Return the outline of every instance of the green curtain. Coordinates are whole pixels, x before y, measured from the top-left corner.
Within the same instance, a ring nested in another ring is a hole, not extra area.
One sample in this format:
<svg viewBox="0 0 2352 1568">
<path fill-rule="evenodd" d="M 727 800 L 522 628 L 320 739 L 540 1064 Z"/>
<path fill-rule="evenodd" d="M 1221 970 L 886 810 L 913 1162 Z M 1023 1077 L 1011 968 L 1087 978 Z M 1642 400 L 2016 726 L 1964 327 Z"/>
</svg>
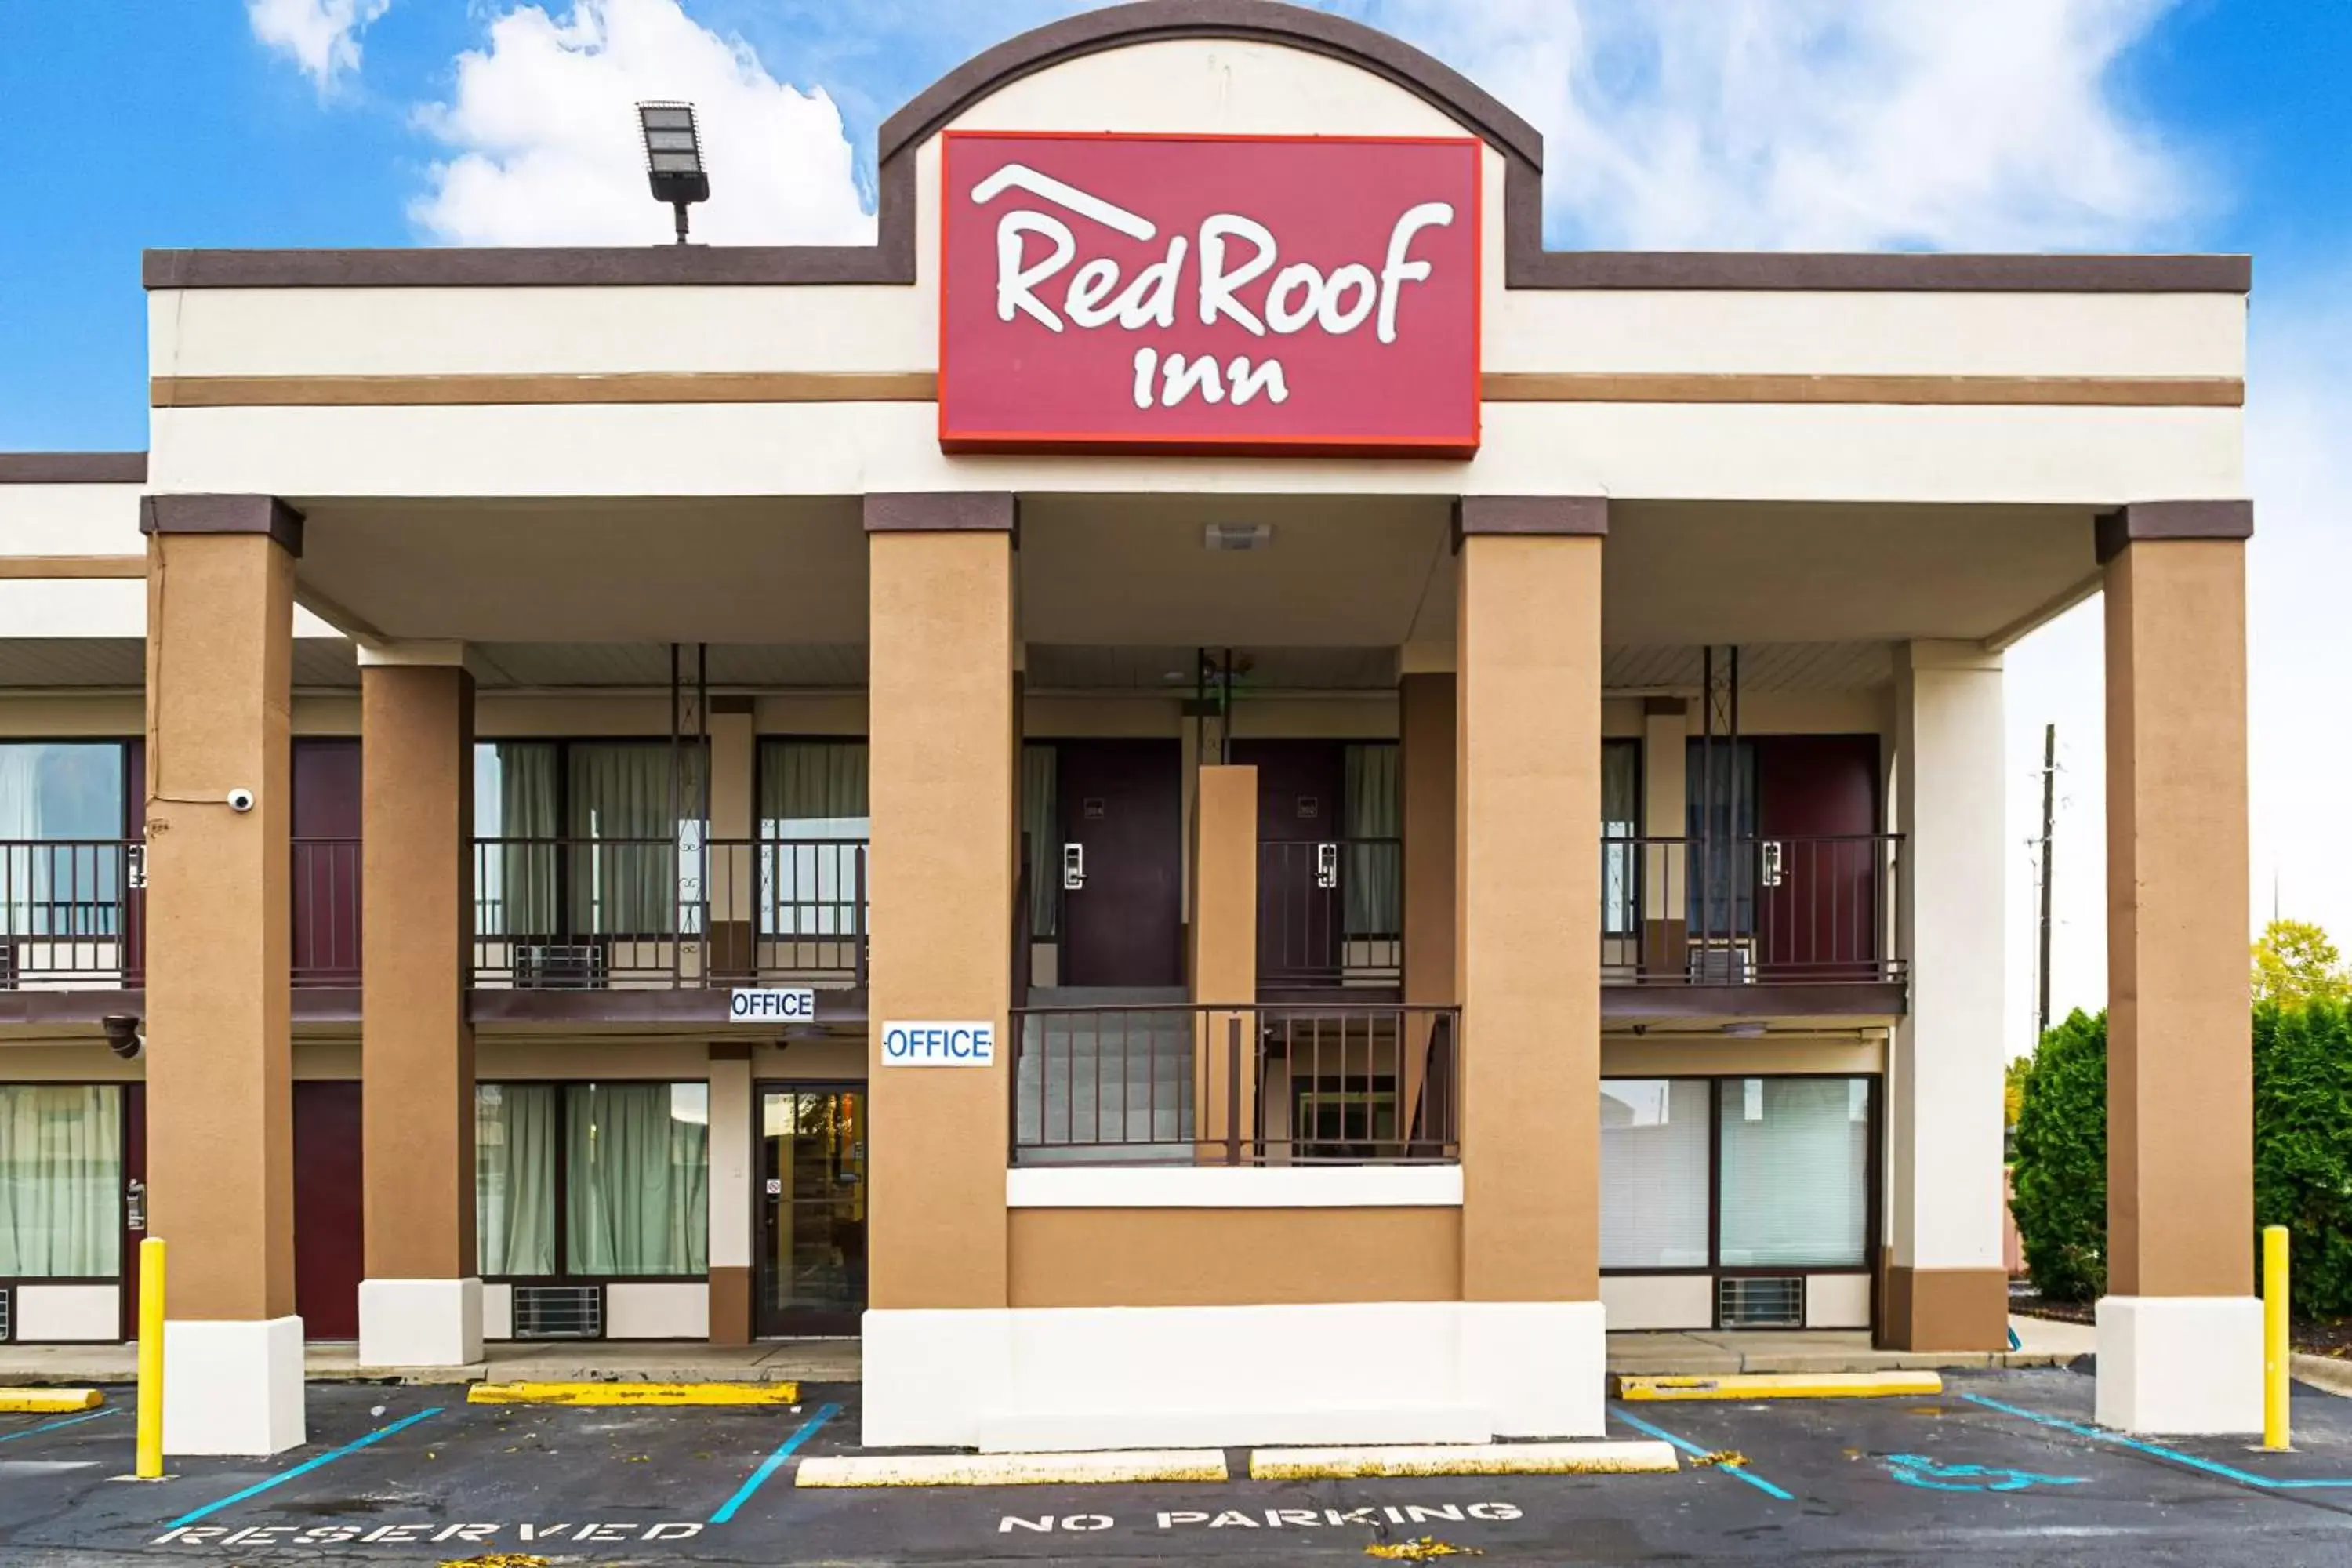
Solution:
<svg viewBox="0 0 2352 1568">
<path fill-rule="evenodd" d="M 120 1252 L 121 1165 L 120 1089 L 112 1086 L 33 1085 L 0 1085 L 0 1278 L 104 1278 L 117 1275 Z"/>
<path fill-rule="evenodd" d="M 1401 796 L 1398 746 L 1392 742 L 1353 743 L 1345 747 L 1344 835 L 1341 868 L 1346 934 L 1352 936 L 1395 936 L 1401 934 Z"/>
<path fill-rule="evenodd" d="M 761 933 L 818 937 L 847 935 L 861 928 L 856 914 L 859 857 L 869 833 L 867 744 L 863 740 L 836 742 L 765 741 L 759 750 Z"/>
<path fill-rule="evenodd" d="M 485 1277 L 544 1277 L 555 1273 L 555 1139 L 556 1089 L 552 1086 L 482 1084 L 477 1088 L 476 1198 L 478 1272 Z"/>
<path fill-rule="evenodd" d="M 699 902 L 703 754 L 698 744 L 673 749 L 667 742 L 573 742 L 567 747 L 567 770 L 572 932 L 582 934 L 659 934 L 678 931 L 681 905 Z"/>
<path fill-rule="evenodd" d="M 1629 841 L 1640 837 L 1642 812 L 1640 795 L 1640 742 L 1612 739 L 1602 742 L 1601 753 L 1601 813 L 1604 840 L 1602 875 L 1604 934 L 1633 935 L 1638 921 L 1640 846 Z"/>
<path fill-rule="evenodd" d="M 606 1084 L 570 1085 L 566 1090 L 567 1273 L 578 1276 L 701 1274 L 708 1270 L 708 1088 L 702 1084 Z"/>
<path fill-rule="evenodd" d="M 1057 752 L 1054 744 L 1024 744 L 1022 750 L 1022 829 L 1026 841 L 1031 937 L 1049 941 L 1058 936 L 1061 848 L 1057 794 Z"/>
</svg>

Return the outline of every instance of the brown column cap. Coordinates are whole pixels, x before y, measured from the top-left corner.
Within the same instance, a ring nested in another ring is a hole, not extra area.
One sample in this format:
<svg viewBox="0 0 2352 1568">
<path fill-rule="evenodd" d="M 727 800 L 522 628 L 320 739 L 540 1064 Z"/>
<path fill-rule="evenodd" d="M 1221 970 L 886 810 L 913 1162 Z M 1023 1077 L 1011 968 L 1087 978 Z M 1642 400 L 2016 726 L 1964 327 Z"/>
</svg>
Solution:
<svg viewBox="0 0 2352 1568">
<path fill-rule="evenodd" d="M 1482 496 L 1457 498 L 1454 510 L 1454 547 L 1458 550 L 1463 538 L 1473 535 L 1501 534 L 1529 536 L 1598 537 L 1608 533 L 1609 502 L 1606 497 Z"/>
<path fill-rule="evenodd" d="M 31 452 L 0 453 L 0 483 L 50 484 L 107 483 L 143 483 L 147 477 L 147 453 L 142 452 Z"/>
<path fill-rule="evenodd" d="M 2137 502 L 2098 516 L 2095 526 L 2096 559 L 2102 566 L 2121 553 L 2128 544 L 2144 541 L 2187 540 L 2247 540 L 2253 532 L 2252 502 L 2247 500 L 2168 500 Z"/>
<path fill-rule="evenodd" d="M 273 496 L 241 494 L 186 494 L 142 497 L 140 525 L 142 534 L 175 533 L 196 534 L 263 534 L 299 558 L 302 552 L 304 514 Z"/>
<path fill-rule="evenodd" d="M 868 533 L 910 531 L 997 531 L 1018 534 L 1018 499 L 1011 492 L 969 491 L 867 493 L 863 499 L 864 525 Z"/>
</svg>

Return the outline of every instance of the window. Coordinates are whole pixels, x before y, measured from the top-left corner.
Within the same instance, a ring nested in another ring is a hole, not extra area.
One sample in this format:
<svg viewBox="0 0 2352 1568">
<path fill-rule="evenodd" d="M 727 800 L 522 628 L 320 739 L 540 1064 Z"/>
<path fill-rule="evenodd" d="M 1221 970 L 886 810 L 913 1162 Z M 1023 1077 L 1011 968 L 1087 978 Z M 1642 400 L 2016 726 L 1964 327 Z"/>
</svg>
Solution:
<svg viewBox="0 0 2352 1568">
<path fill-rule="evenodd" d="M 1869 1131 L 1869 1080 L 1858 1079 L 1742 1078 L 1720 1080 L 1721 1263 L 1727 1267 L 1775 1266 L 1856 1267 L 1865 1262 Z"/>
<path fill-rule="evenodd" d="M 1687 904 L 1695 935 L 1748 936 L 1754 931 L 1755 895 L 1751 845 L 1757 833 L 1756 752 L 1752 742 L 1695 739 L 1686 742 Z"/>
<path fill-rule="evenodd" d="M 1601 811 L 1604 841 L 1602 871 L 1603 935 L 1637 936 L 1641 920 L 1639 872 L 1642 810 L 1641 789 L 1641 742 L 1633 740 L 1603 741 L 1601 754 Z"/>
<path fill-rule="evenodd" d="M 1058 919 L 1061 903 L 1061 846 L 1058 810 L 1058 752 L 1052 743 L 1025 743 L 1022 749 L 1022 826 L 1029 881 L 1029 935 L 1038 941 L 1051 941 L 1058 937 Z"/>
<path fill-rule="evenodd" d="M 698 742 L 674 748 L 666 741 L 478 742 L 475 752 L 475 810 L 478 875 L 477 931 L 486 936 L 662 935 L 701 931 L 706 799 L 702 749 Z"/>
<path fill-rule="evenodd" d="M 1601 1267 L 1627 1269 L 1702 1268 L 1709 1264 L 1710 1082 L 1705 1079 L 1612 1080 L 1601 1083 Z"/>
<path fill-rule="evenodd" d="M 1396 938 L 1402 934 L 1402 888 L 1400 751 L 1396 742 L 1349 743 L 1344 749 L 1344 831 L 1349 840 L 1341 870 L 1344 929 L 1349 937 Z"/>
<path fill-rule="evenodd" d="M 119 742 L 0 742 L 0 934 L 25 936 L 107 936 L 121 931 L 121 906 L 125 888 L 126 789 L 125 746 Z"/>
<path fill-rule="evenodd" d="M 1601 1189 L 1601 1264 L 1603 1269 L 1633 1272 L 1686 1269 L 1861 1269 L 1869 1259 L 1874 1079 L 1866 1077 L 1735 1077 L 1602 1080 L 1600 1102 Z"/>
<path fill-rule="evenodd" d="M 477 1196 L 479 1267 L 486 1278 L 697 1276 L 707 1272 L 709 1224 L 709 1094 L 703 1082 L 604 1083 L 553 1085 L 483 1084 L 477 1090 Z"/>
<path fill-rule="evenodd" d="M 828 937 L 856 934 L 862 927 L 857 902 L 865 846 L 869 837 L 867 747 L 863 740 L 837 742 L 763 741 L 759 751 L 761 931 L 763 935 Z"/>
<path fill-rule="evenodd" d="M 121 1236 L 121 1110 L 120 1089 L 112 1086 L 0 1084 L 0 1279 L 107 1278 L 118 1275 Z"/>
</svg>

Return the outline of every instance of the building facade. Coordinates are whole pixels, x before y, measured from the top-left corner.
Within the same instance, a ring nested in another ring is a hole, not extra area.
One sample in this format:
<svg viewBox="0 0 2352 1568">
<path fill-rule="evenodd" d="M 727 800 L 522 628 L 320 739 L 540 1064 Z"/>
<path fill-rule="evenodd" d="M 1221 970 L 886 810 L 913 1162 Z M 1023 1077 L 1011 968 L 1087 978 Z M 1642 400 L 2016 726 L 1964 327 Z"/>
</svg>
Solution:
<svg viewBox="0 0 2352 1568">
<path fill-rule="evenodd" d="M 1606 1329 L 1838 1328 L 1922 1352 L 2003 1346 L 2003 647 L 2102 589 L 2107 631 L 2113 1294 L 2101 1307 L 2101 1419 L 2157 1432 L 2258 1427 L 2244 982 L 2243 258 L 1590 254 L 1543 247 L 1538 136 L 1458 74 L 1357 23 L 1254 0 L 1144 0 L 1025 34 L 961 66 L 883 125 L 871 247 L 149 252 L 151 450 L 0 458 L 0 1296 L 12 1341 L 115 1340 L 133 1322 L 136 1239 L 171 1241 L 169 1447 L 269 1453 L 300 1441 L 303 1339 L 353 1338 L 368 1365 L 460 1365 L 491 1339 L 863 1335 L 866 1441 L 1000 1447 L 1598 1433 Z"/>
</svg>

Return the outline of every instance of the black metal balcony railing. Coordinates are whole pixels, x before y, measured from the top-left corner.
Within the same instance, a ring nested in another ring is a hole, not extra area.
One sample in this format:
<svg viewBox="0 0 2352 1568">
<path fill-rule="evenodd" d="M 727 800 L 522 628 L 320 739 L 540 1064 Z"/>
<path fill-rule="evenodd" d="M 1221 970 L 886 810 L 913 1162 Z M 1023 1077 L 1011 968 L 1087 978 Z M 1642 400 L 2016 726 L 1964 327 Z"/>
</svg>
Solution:
<svg viewBox="0 0 2352 1568">
<path fill-rule="evenodd" d="M 1247 1165 L 1452 1163 L 1459 1159 L 1460 1013 L 1454 1007 L 1292 1004 L 1237 1007 L 1198 1005 L 1015 1009 L 1011 1160 L 1018 1165 L 1139 1163 Z"/>
<path fill-rule="evenodd" d="M 864 985 L 866 962 L 868 847 L 865 839 L 703 839 L 689 828 L 677 837 L 478 838 L 474 849 L 475 920 L 471 952 L 476 986 L 535 990 L 722 987 L 758 984 Z"/>
<path fill-rule="evenodd" d="M 1706 838 L 1605 837 L 1601 842 L 1602 977 L 1605 984 L 1863 984 L 1899 980 L 1904 971 L 1887 930 L 1899 868 L 1900 835 L 1876 835 Z"/>
<path fill-rule="evenodd" d="M 143 957 L 144 845 L 130 839 L 0 840 L 0 989 L 100 989 L 140 985 Z"/>
<path fill-rule="evenodd" d="M 1402 962 L 1402 842 L 1397 837 L 1356 837 L 1322 841 L 1263 840 L 1258 844 L 1259 984 L 1268 990 L 1356 986 L 1393 987 L 1401 983 Z"/>
</svg>

